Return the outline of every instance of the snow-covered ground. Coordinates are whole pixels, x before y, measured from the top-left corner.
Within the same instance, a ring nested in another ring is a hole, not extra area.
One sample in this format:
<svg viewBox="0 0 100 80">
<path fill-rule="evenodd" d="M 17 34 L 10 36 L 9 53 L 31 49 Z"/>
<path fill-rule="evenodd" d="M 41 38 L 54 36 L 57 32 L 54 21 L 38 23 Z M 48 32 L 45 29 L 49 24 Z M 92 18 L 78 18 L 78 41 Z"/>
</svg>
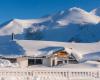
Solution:
<svg viewBox="0 0 100 80">
<path fill-rule="evenodd" d="M 96 68 L 100 68 L 100 62 L 94 61 L 85 61 L 87 62 L 76 64 L 64 64 L 57 66 L 54 67 L 59 68 L 68 68 L 81 69 L 88 68 L 89 69 Z"/>
</svg>

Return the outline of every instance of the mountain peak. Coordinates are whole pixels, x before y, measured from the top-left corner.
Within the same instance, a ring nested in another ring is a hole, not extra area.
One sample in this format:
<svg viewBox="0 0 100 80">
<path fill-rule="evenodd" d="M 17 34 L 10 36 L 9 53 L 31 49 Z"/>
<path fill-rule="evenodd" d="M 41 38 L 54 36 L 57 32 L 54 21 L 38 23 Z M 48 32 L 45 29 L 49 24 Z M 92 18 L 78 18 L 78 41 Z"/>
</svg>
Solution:
<svg viewBox="0 0 100 80">
<path fill-rule="evenodd" d="M 90 14 L 90 13 L 80 8 L 74 7 L 72 8 L 70 8 L 67 13 L 67 14 L 62 17 L 64 18 L 62 18 L 58 21 L 59 25 L 65 26 L 69 24 L 70 23 L 71 23 L 74 24 L 72 23 L 77 24 L 83 24 L 81 25 L 86 24 L 91 24 L 89 23 L 94 24 L 96 24 L 100 22 L 100 18 L 98 16 Z"/>
<path fill-rule="evenodd" d="M 90 13 L 95 15 L 100 16 L 100 6 L 99 8 L 93 9 Z"/>
<path fill-rule="evenodd" d="M 68 10 L 70 11 L 80 12 L 84 12 L 84 10 L 80 8 L 76 7 L 73 7 Z"/>
</svg>

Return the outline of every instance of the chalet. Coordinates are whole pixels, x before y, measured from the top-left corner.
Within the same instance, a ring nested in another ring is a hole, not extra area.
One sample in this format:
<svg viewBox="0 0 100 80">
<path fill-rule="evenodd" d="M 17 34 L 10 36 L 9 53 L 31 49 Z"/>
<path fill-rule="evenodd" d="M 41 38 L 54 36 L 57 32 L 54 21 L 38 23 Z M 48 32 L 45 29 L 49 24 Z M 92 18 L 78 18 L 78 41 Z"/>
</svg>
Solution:
<svg viewBox="0 0 100 80">
<path fill-rule="evenodd" d="M 12 63 L 16 63 L 16 62 L 20 64 L 20 67 L 26 67 L 36 65 L 41 65 L 50 67 L 55 66 L 62 64 L 69 63 L 77 63 L 77 62 L 74 56 L 63 47 L 49 45 L 45 43 L 46 44 L 43 44 L 42 46 L 41 41 L 35 41 L 35 44 L 34 41 L 22 40 L 20 41 L 10 41 L 3 44 L 1 45 L 3 45 L 0 49 L 0 53 L 1 59 L 5 59 L 10 61 Z M 32 44 L 33 42 L 33 46 Z"/>
<path fill-rule="evenodd" d="M 98 44 L 100 43 L 93 43 L 89 45 L 90 44 L 76 43 L 78 44 L 72 43 L 55 42 L 50 41 L 46 41 L 24 40 L 15 40 L 17 41 L 13 40 L 15 41 L 10 41 L 2 43 L 0 43 L 0 56 L 1 56 L 0 58 L 3 59 L 9 60 L 12 63 L 16 63 L 16 62 L 20 64 L 20 67 L 29 67 L 38 65 L 41 66 L 39 65 L 46 67 L 46 66 L 49 67 L 57 66 L 63 64 L 74 64 L 81 63 L 81 62 L 94 60 L 95 61 L 100 61 L 100 51 L 99 47 L 100 47 Z"/>
</svg>

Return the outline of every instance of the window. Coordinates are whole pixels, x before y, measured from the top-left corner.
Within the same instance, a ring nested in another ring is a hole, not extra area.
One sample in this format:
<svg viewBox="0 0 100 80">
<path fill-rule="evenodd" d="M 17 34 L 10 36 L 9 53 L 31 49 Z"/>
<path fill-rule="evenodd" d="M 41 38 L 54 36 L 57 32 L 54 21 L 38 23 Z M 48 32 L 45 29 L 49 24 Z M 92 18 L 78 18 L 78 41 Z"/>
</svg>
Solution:
<svg viewBox="0 0 100 80">
<path fill-rule="evenodd" d="M 32 65 L 42 64 L 42 59 L 28 59 L 28 64 L 29 66 Z"/>
<path fill-rule="evenodd" d="M 36 64 L 42 64 L 42 59 L 36 59 Z"/>
<path fill-rule="evenodd" d="M 63 61 L 59 61 L 58 60 L 57 65 L 62 64 L 63 64 Z"/>
<path fill-rule="evenodd" d="M 69 61 L 65 60 L 65 64 L 66 63 Z"/>
</svg>

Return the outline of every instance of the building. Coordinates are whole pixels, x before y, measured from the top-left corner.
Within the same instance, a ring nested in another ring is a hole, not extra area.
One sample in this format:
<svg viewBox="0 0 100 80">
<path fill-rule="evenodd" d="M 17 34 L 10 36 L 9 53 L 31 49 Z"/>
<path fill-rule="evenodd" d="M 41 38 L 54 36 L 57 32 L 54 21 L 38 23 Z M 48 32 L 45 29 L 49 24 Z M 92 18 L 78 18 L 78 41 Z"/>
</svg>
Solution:
<svg viewBox="0 0 100 80">
<path fill-rule="evenodd" d="M 12 62 L 12 63 L 16 63 L 16 62 L 20 64 L 20 67 L 26 67 L 36 65 L 41 65 L 49 67 L 51 67 L 63 64 L 75 64 L 86 61 L 92 61 L 90 60 L 98 61 L 99 63 L 100 57 L 100 50 L 99 48 L 100 46 L 96 44 L 100 44 L 98 43 L 93 43 L 89 44 L 81 43 L 70 43 L 58 42 L 46 41 L 24 40 L 18 40 L 16 41 L 9 41 L 4 43 L 0 43 L 0 53 L 1 59 L 6 59 Z"/>
<path fill-rule="evenodd" d="M 3 44 L 2 43 L 3 47 L 1 45 L 0 52 L 1 59 L 9 60 L 12 63 L 16 63 L 16 62 L 20 64 L 20 67 L 26 67 L 36 65 L 41 65 L 49 67 L 60 65 L 60 64 L 71 63 L 74 61 L 77 62 L 75 59 L 76 58 L 72 58 L 70 53 L 66 51 L 67 50 L 63 47 L 54 45 L 55 46 L 51 45 L 45 44 L 42 45 L 40 41 L 36 41 L 36 43 L 34 43 L 34 41 L 27 41 L 29 40 L 25 41 L 21 40 L 22 41 L 9 41 Z M 33 43 L 33 46 L 32 44 Z"/>
<path fill-rule="evenodd" d="M 41 65 L 49 67 L 57 66 L 58 65 L 68 63 L 66 64 L 70 63 L 75 62 L 73 61 L 77 62 L 74 57 L 73 59 L 70 54 L 63 49 L 65 48 L 57 48 L 56 46 L 57 50 L 53 50 L 55 51 L 52 50 L 56 48 L 52 47 L 49 47 L 52 48 L 50 51 L 52 52 L 49 52 L 49 54 L 45 56 L 38 56 L 40 57 L 36 56 L 38 57 L 30 56 L 21 56 L 14 58 L 16 57 L 12 57 L 6 58 L 7 57 L 2 57 L 2 59 L 8 60 L 13 63 L 17 63 L 16 62 L 20 64 L 20 67 L 26 67 L 36 65 Z"/>
</svg>

